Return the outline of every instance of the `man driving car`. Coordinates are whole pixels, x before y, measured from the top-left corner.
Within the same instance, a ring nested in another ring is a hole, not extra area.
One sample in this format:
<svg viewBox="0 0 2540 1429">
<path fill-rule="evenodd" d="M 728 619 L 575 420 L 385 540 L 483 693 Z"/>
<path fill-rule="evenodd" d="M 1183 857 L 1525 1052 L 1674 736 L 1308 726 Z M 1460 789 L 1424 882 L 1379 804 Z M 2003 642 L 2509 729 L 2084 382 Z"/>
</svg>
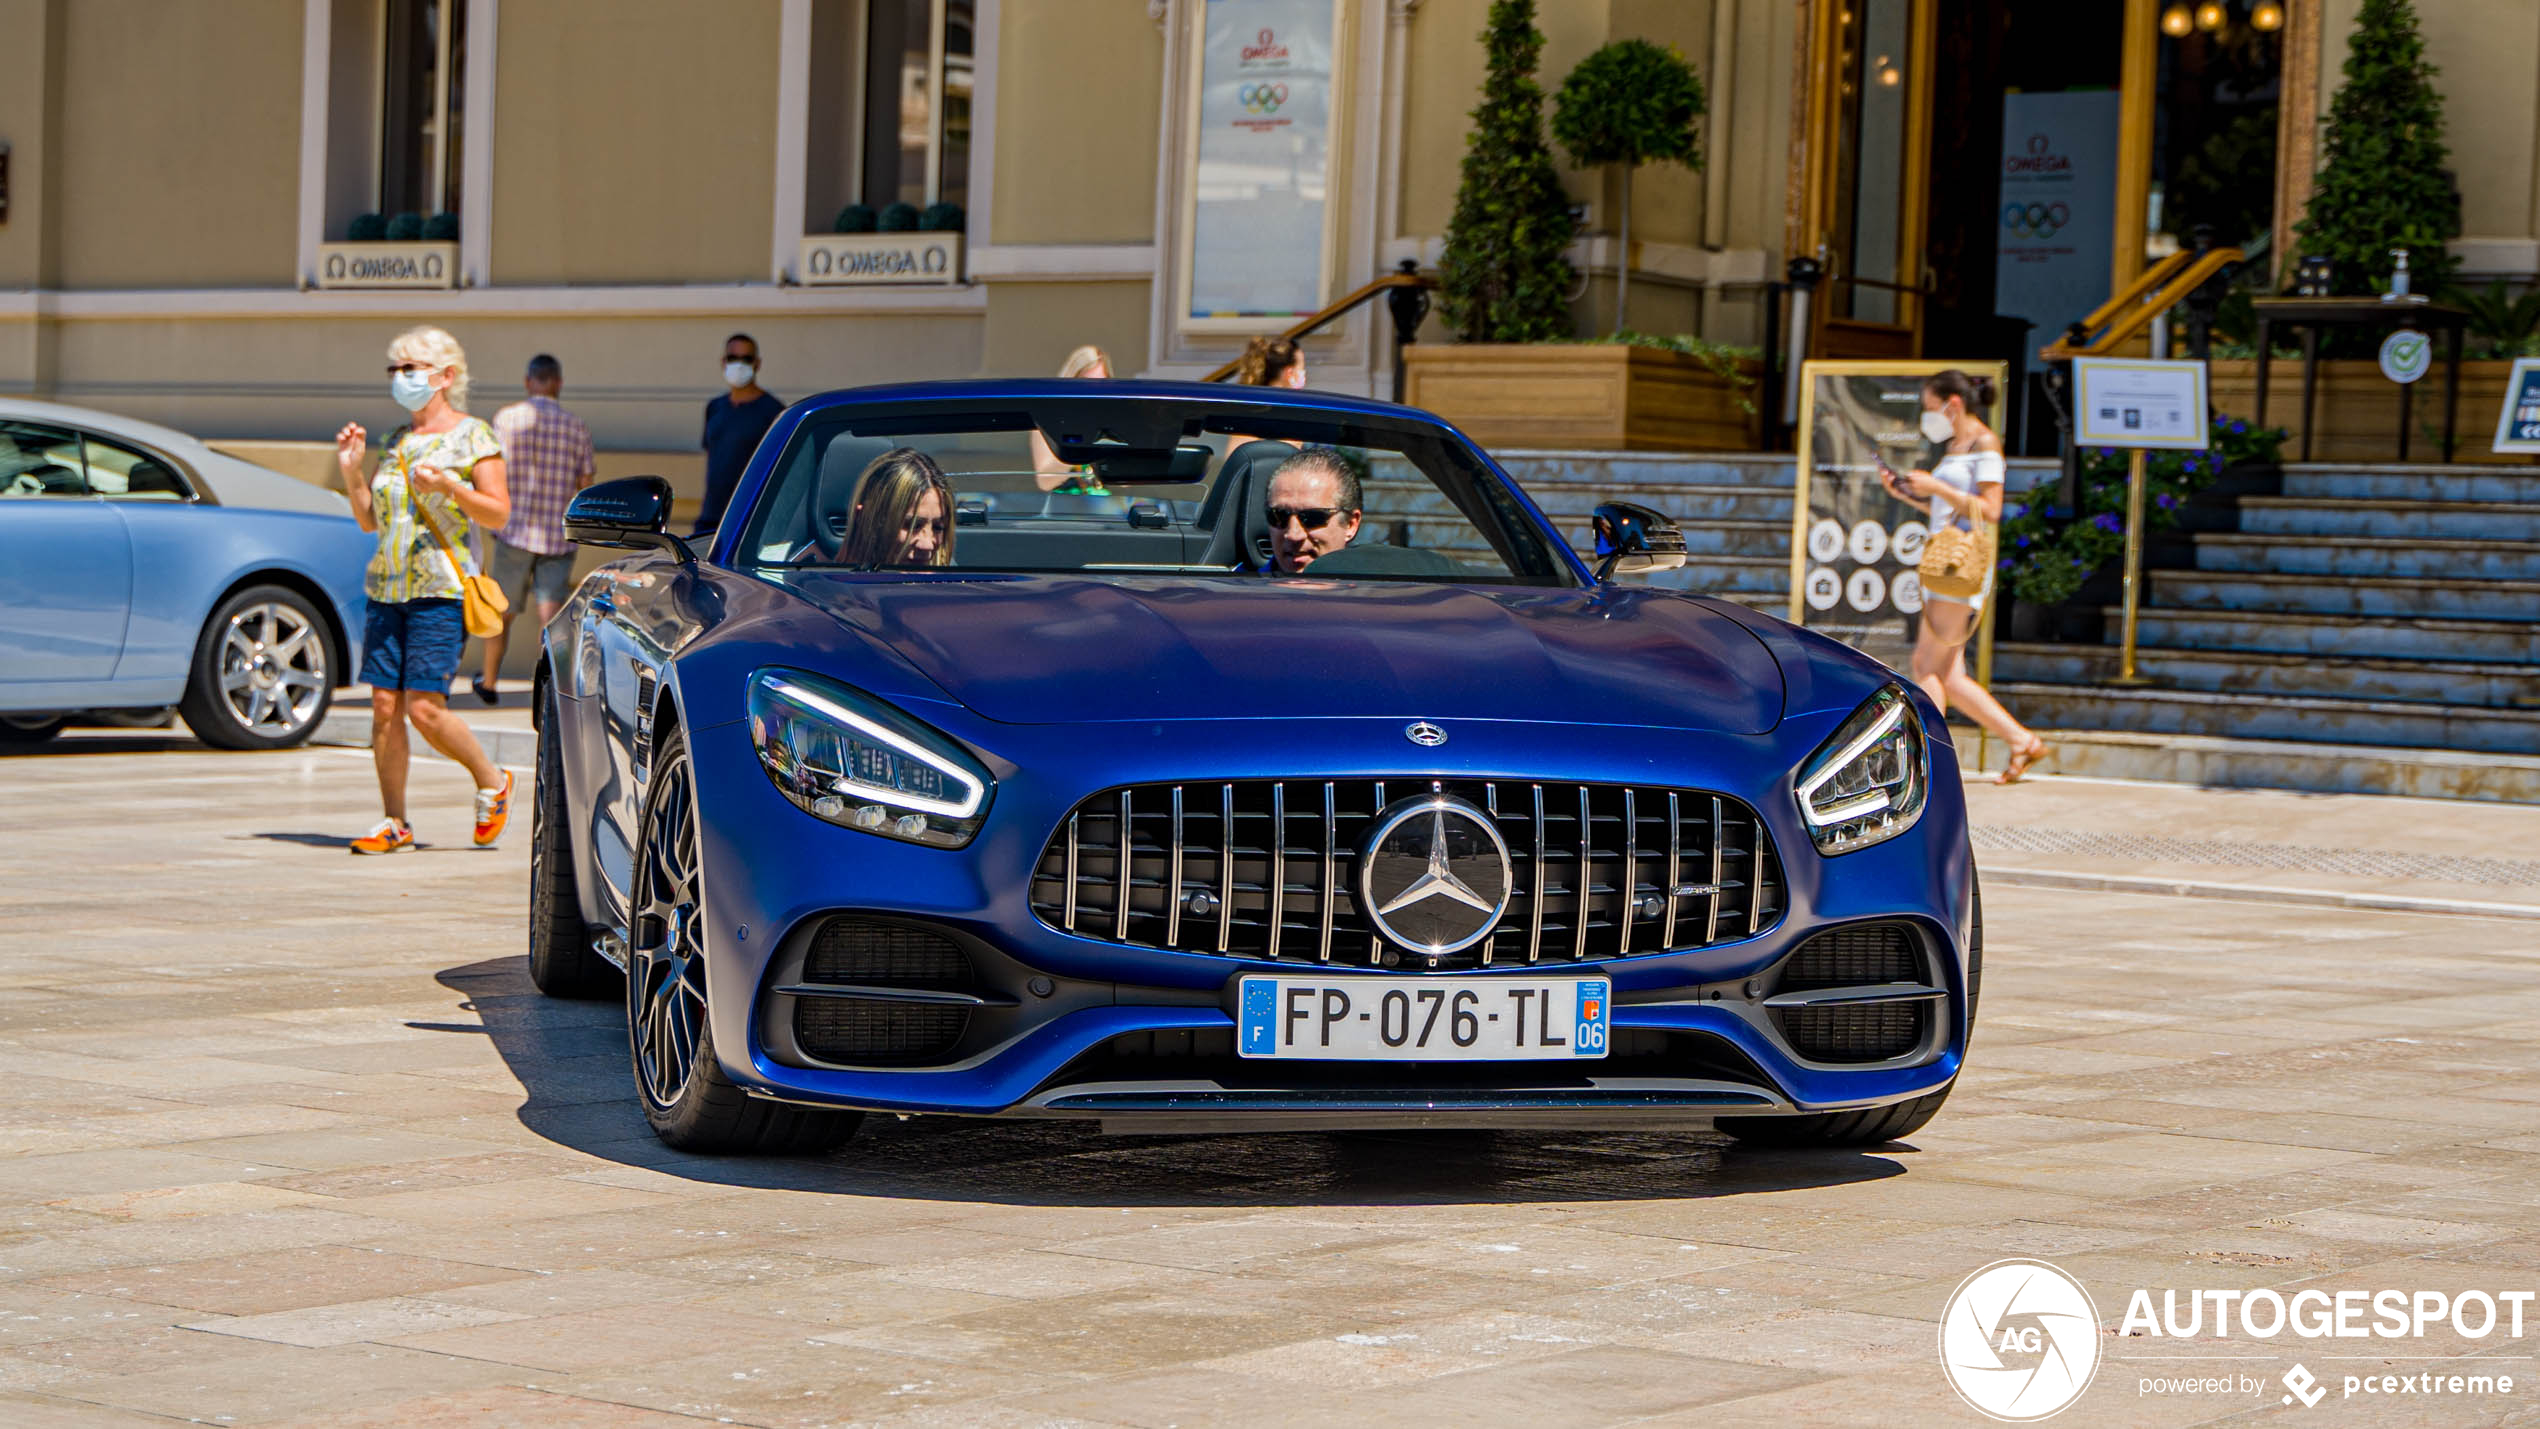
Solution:
<svg viewBox="0 0 2540 1429">
<path fill-rule="evenodd" d="M 1279 465 L 1272 474 L 1267 493 L 1267 509 L 1272 545 L 1271 571 L 1284 575 L 1300 574 L 1317 558 L 1350 545 L 1362 522 L 1362 497 L 1359 477 L 1339 453 L 1327 446 L 1308 446 Z"/>
</svg>

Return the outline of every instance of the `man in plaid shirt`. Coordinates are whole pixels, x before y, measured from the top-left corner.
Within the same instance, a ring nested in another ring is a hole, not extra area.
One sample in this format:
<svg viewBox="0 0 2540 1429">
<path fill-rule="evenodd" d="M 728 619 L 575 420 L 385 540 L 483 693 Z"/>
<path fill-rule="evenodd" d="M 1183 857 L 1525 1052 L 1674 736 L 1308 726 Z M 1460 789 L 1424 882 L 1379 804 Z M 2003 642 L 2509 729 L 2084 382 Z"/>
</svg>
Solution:
<svg viewBox="0 0 2540 1429">
<path fill-rule="evenodd" d="M 593 443 L 585 424 L 559 404 L 561 365 L 553 355 L 539 354 L 528 362 L 524 382 L 527 399 L 499 410 L 491 424 L 502 445 L 511 483 L 512 505 L 508 523 L 487 538 L 484 567 L 510 598 L 504 631 L 484 640 L 483 675 L 470 683 L 486 705 L 498 704 L 497 674 L 506 649 L 510 620 L 525 608 L 527 594 L 534 592 L 541 626 L 553 619 L 568 597 L 575 547 L 564 535 L 563 516 L 570 499 L 597 474 Z"/>
</svg>

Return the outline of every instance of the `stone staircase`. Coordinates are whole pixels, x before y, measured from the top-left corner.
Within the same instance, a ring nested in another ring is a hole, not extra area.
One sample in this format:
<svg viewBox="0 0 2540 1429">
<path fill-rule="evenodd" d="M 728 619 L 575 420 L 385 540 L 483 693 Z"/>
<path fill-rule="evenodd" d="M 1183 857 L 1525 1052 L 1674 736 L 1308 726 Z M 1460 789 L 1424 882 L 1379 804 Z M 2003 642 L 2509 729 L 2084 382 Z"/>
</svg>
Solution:
<svg viewBox="0 0 2540 1429">
<path fill-rule="evenodd" d="M 1997 642 L 1993 688 L 2013 711 L 2056 741 L 2060 772 L 2218 784 L 2540 802 L 2540 469 L 2321 464 L 2287 467 L 2280 493 L 2240 498 L 2237 530 L 2193 535 L 2193 568 L 2149 571 L 2137 657 L 2152 687 L 2117 687 L 2119 611 L 2106 611 L 2106 645 Z M 1621 498 L 1669 512 L 1684 527 L 1691 560 L 1654 583 L 1714 593 L 1778 614 L 1786 610 L 1793 464 L 1789 456 L 1504 452 L 1499 459 L 1583 552 L 1592 549 L 1587 515 L 1600 500 Z M 2053 479 L 2052 462 L 2013 462 L 2014 491 Z M 1961 736 L 1970 757 L 1981 751 L 1970 729 Z"/>
</svg>

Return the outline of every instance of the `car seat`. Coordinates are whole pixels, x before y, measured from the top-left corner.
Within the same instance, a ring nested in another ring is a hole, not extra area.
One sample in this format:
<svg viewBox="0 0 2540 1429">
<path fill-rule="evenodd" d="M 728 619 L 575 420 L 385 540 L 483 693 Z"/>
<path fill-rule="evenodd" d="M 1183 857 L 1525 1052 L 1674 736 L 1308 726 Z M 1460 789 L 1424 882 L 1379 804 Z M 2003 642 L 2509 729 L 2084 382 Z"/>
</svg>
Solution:
<svg viewBox="0 0 2540 1429">
<path fill-rule="evenodd" d="M 1228 454 L 1194 524 L 1210 531 L 1210 541 L 1200 560 L 1200 565 L 1254 569 L 1265 568 L 1272 557 L 1271 533 L 1266 512 L 1271 473 L 1300 449 L 1291 443 L 1263 439 L 1248 442 Z"/>
<path fill-rule="evenodd" d="M 851 522 L 860 478 L 872 461 L 892 449 L 893 444 L 885 439 L 840 436 L 833 439 L 821 457 L 810 505 L 808 539 L 800 559 L 838 560 Z"/>
</svg>

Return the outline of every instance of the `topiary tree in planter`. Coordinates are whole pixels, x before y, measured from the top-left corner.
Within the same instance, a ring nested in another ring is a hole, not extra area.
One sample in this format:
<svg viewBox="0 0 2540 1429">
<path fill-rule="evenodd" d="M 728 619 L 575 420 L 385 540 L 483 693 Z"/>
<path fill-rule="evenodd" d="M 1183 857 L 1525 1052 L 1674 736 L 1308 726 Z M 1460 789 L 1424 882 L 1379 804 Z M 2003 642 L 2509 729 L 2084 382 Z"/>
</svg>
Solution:
<svg viewBox="0 0 2540 1429">
<path fill-rule="evenodd" d="M 1580 166 L 1622 164 L 1615 333 L 1625 332 L 1631 256 L 1629 242 L 1632 173 L 1640 164 L 1673 161 L 1697 172 L 1703 164 L 1694 127 L 1707 109 L 1706 97 L 1698 76 L 1677 50 L 1637 39 L 1615 41 L 1589 55 L 1571 72 L 1556 95 L 1551 134 Z"/>
<path fill-rule="evenodd" d="M 397 242 L 410 242 L 419 240 L 423 233 L 423 215 L 413 212 L 404 212 L 396 215 L 388 220 L 384 232 L 385 240 Z"/>
<path fill-rule="evenodd" d="M 382 213 L 372 212 L 359 215 L 350 221 L 346 233 L 347 242 L 372 242 L 385 240 L 388 220 Z"/>
<path fill-rule="evenodd" d="M 965 222 L 965 213 L 960 205 L 948 202 L 939 202 L 926 207 L 920 214 L 917 224 L 918 231 L 962 232 Z"/>
<path fill-rule="evenodd" d="M 846 205 L 837 213 L 832 230 L 838 233 L 866 233 L 876 231 L 878 213 L 870 206 L 859 202 Z"/>
<path fill-rule="evenodd" d="M 904 232 L 915 231 L 919 226 L 920 212 L 915 205 L 904 202 L 895 202 L 882 209 L 877 220 L 878 231 L 887 232 Z"/>
<path fill-rule="evenodd" d="M 428 241 L 455 242 L 460 238 L 460 225 L 458 215 L 447 211 L 434 213 L 423 224 L 422 237 Z"/>
<path fill-rule="evenodd" d="M 1537 342 L 1570 337 L 1569 298 L 1576 275 L 1563 254 L 1576 226 L 1542 131 L 1542 90 L 1534 76 L 1544 38 L 1534 25 L 1534 0 L 1494 0 L 1483 36 L 1488 62 L 1482 100 L 1472 112 L 1473 125 L 1439 271 L 1442 314 L 1467 342 Z"/>
<path fill-rule="evenodd" d="M 2323 141 L 2323 160 L 2305 216 L 2295 228 L 2300 253 L 2332 258 L 2335 291 L 2360 297 L 2387 288 L 2394 265 L 2390 249 L 2405 246 L 2411 253 L 2412 289 L 2440 292 L 2459 265 L 2444 246 L 2461 234 L 2459 196 L 2448 173 L 2441 98 L 2435 89 L 2411 0 L 2362 0 Z"/>
</svg>

